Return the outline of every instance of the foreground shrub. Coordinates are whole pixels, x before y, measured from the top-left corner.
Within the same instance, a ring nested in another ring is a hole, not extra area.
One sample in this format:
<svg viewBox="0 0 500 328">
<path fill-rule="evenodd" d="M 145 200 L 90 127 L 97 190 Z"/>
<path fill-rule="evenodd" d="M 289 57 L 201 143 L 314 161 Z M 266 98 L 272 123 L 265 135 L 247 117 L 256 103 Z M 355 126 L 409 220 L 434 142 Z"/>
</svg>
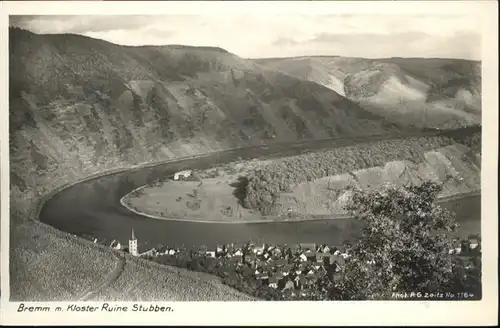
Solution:
<svg viewBox="0 0 500 328">
<path fill-rule="evenodd" d="M 365 222 L 361 237 L 348 251 L 352 259 L 347 262 L 341 279 L 330 289 L 330 298 L 359 300 L 376 299 L 393 299 L 393 293 L 418 292 L 423 295 L 438 292 L 437 299 L 444 299 L 446 293 L 455 293 L 472 292 L 476 297 L 480 297 L 481 285 L 480 256 L 473 257 L 469 261 L 448 252 L 455 247 L 451 234 L 458 226 L 453 213 L 434 203 L 441 187 L 431 182 L 425 182 L 419 186 L 410 185 L 399 189 L 391 188 L 386 190 L 365 192 L 355 191 L 350 202 L 346 207 L 357 219 Z"/>
</svg>

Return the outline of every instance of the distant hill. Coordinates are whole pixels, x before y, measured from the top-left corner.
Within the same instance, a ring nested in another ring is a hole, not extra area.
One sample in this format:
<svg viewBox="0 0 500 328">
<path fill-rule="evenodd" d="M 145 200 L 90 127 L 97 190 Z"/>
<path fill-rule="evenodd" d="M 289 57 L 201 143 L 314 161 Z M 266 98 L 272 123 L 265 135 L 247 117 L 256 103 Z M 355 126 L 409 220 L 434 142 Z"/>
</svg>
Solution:
<svg viewBox="0 0 500 328">
<path fill-rule="evenodd" d="M 10 144 L 12 185 L 22 193 L 37 191 L 40 185 L 48 189 L 62 177 L 79 177 L 91 171 L 202 153 L 213 150 L 268 142 L 384 134 L 398 129 L 383 118 L 364 109 L 354 102 L 317 83 L 297 78 L 238 57 L 220 48 L 176 46 L 120 46 L 100 40 L 72 34 L 40 35 L 18 29 L 10 29 Z"/>
<path fill-rule="evenodd" d="M 386 59 L 371 59 L 319 56 L 312 57 L 259 59 L 255 61 L 270 68 L 279 70 L 295 77 L 319 83 L 358 103 L 363 107 L 396 123 L 409 126 L 426 127 L 453 128 L 481 124 L 481 62 L 455 59 L 390 58 Z"/>
</svg>

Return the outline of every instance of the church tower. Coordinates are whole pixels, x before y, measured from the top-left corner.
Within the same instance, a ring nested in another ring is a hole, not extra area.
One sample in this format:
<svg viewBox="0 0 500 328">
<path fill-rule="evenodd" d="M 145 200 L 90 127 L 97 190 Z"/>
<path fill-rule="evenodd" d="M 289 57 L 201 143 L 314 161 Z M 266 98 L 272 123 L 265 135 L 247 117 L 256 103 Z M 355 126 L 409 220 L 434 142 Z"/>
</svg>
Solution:
<svg viewBox="0 0 500 328">
<path fill-rule="evenodd" d="M 132 229 L 132 233 L 131 238 L 129 241 L 129 252 L 131 255 L 138 256 L 138 243 L 134 233 L 134 229 Z"/>
</svg>

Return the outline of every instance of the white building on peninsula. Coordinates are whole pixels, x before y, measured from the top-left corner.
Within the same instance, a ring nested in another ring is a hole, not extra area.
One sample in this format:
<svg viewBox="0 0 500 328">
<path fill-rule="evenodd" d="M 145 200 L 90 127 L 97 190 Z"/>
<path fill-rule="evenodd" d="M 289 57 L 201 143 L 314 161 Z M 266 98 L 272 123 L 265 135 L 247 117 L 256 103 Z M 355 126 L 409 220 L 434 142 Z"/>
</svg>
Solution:
<svg viewBox="0 0 500 328">
<path fill-rule="evenodd" d="M 178 180 L 182 177 L 183 178 L 189 178 L 187 177 L 191 176 L 192 172 L 191 170 L 182 170 L 184 171 L 180 171 L 174 174 L 174 180 Z"/>
</svg>

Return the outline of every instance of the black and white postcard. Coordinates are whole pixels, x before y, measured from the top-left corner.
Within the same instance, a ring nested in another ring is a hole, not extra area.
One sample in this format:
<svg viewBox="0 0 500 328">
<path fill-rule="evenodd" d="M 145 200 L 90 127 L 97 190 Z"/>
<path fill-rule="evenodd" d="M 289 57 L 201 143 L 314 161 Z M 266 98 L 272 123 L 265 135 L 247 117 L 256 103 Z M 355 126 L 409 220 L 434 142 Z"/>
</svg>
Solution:
<svg viewBox="0 0 500 328">
<path fill-rule="evenodd" d="M 2 323 L 59 324 L 93 324 L 372 325 L 464 325 L 497 323 L 497 203 L 498 105 L 497 9 L 495 1 L 355 2 L 330 1 L 264 2 L 96 2 L 8 2 L 2 5 L 1 203 L 2 219 Z"/>
</svg>

